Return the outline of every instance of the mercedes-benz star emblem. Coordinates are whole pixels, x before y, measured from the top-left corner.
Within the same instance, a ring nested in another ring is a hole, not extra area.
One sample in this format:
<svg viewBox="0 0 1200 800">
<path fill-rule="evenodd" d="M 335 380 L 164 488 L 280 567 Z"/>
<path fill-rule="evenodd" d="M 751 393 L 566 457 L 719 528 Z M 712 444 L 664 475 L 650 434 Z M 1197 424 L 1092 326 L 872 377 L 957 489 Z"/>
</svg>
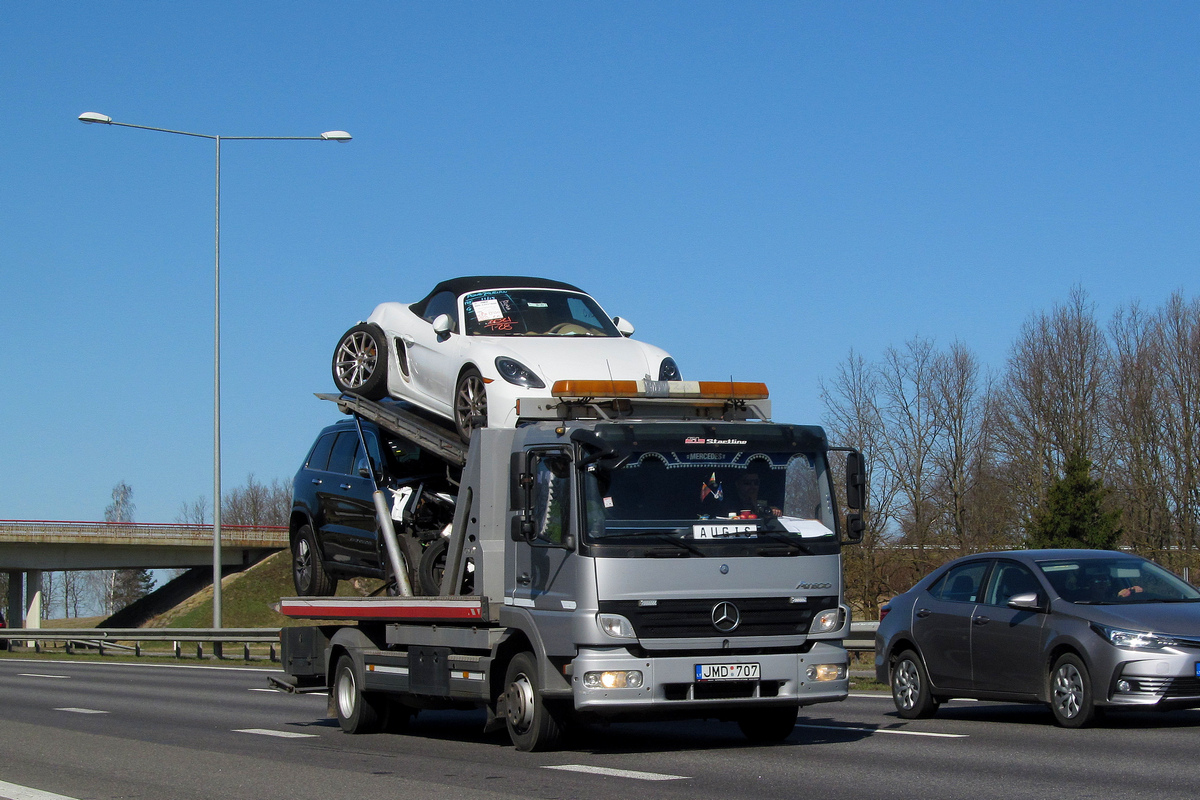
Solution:
<svg viewBox="0 0 1200 800">
<path fill-rule="evenodd" d="M 711 617 L 712 623 L 717 630 L 724 633 L 730 632 L 737 628 L 740 623 L 740 610 L 731 602 L 724 601 L 717 604 L 713 607 Z"/>
</svg>

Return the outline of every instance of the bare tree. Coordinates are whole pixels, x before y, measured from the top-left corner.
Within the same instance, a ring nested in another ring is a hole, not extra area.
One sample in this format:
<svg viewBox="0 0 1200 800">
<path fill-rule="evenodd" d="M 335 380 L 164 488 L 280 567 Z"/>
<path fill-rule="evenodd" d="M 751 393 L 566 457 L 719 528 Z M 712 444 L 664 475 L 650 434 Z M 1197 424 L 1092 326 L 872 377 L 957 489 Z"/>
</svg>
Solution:
<svg viewBox="0 0 1200 800">
<path fill-rule="evenodd" d="M 277 479 L 268 486 L 255 480 L 255 476 L 251 473 L 248 477 L 245 485 L 227 493 L 222 504 L 222 520 L 231 525 L 268 526 L 286 526 L 290 515 L 292 496 L 291 486 Z"/>
<path fill-rule="evenodd" d="M 176 517 L 176 522 L 183 524 L 196 525 L 208 525 L 211 520 L 210 507 L 208 499 L 205 495 L 201 495 L 191 502 L 183 502 Z"/>
<path fill-rule="evenodd" d="M 1019 507 L 1019 515 L 1026 523 L 1044 498 L 1047 489 L 1069 455 L 1085 456 L 1103 471 L 1104 412 L 1107 405 L 1109 355 L 1107 341 L 1094 316 L 1094 308 L 1081 287 L 1075 287 L 1064 305 L 1056 306 L 1050 314 L 1038 313 L 1026 322 L 1009 358 L 1007 375 L 1000 395 L 1002 414 L 997 427 L 998 441 L 1005 457 L 1007 478 Z"/>
</svg>

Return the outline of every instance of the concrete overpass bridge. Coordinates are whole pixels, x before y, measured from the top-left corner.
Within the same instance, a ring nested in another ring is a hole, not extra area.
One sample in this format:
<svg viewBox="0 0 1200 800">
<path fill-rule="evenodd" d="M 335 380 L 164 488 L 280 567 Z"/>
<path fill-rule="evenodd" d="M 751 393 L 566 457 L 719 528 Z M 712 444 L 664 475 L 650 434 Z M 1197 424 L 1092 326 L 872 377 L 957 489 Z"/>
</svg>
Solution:
<svg viewBox="0 0 1200 800">
<path fill-rule="evenodd" d="M 43 571 L 117 569 L 130 568 L 167 569 L 211 565 L 213 560 L 213 526 L 207 525 L 84 522 L 28 520 L 0 520 L 0 571 L 8 571 L 9 581 L 6 618 L 10 627 L 17 627 L 24 620 L 28 627 L 37 627 L 41 613 L 41 575 Z M 223 566 L 245 566 L 266 555 L 289 546 L 287 527 L 222 525 L 221 545 Z"/>
</svg>

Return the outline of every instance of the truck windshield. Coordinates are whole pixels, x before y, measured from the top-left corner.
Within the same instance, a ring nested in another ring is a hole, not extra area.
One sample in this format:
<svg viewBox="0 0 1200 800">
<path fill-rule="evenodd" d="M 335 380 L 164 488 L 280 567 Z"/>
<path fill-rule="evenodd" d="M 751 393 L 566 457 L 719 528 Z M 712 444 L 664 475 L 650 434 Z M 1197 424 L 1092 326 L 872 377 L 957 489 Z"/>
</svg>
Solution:
<svg viewBox="0 0 1200 800">
<path fill-rule="evenodd" d="M 675 550 L 674 555 L 797 555 L 837 550 L 833 504 L 824 449 L 810 441 L 807 448 L 797 449 L 793 427 L 749 425 L 711 435 L 660 437 L 667 441 L 646 441 L 646 434 L 627 437 L 643 447 L 632 451 L 623 466 L 612 470 L 589 464 L 584 471 L 585 543 L 602 548 Z M 762 430 L 781 429 L 794 435 L 762 437 Z"/>
</svg>

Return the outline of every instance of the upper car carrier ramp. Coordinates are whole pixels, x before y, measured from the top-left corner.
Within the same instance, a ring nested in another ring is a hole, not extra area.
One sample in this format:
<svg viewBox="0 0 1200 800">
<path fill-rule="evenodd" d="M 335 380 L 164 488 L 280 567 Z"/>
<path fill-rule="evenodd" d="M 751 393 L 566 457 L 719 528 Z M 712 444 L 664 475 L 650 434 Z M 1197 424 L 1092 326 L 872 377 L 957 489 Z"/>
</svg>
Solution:
<svg viewBox="0 0 1200 800">
<path fill-rule="evenodd" d="M 385 430 L 419 445 L 428 452 L 456 466 L 463 466 L 466 461 L 468 445 L 462 442 L 456 433 L 449 432 L 437 424 L 403 408 L 396 403 L 371 401 L 353 393 L 338 394 L 316 393 L 316 398 L 335 402 L 343 413 L 354 414 L 375 423 Z"/>
</svg>

